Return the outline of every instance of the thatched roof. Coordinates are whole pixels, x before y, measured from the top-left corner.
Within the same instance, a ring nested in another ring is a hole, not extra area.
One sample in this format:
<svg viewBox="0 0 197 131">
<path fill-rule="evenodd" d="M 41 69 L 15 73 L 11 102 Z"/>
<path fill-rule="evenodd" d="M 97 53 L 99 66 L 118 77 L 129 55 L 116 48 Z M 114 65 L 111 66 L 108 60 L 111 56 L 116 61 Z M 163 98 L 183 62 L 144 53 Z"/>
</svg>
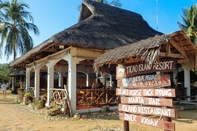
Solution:
<svg viewBox="0 0 197 131">
<path fill-rule="evenodd" d="M 23 76 L 27 75 L 26 74 L 26 70 L 22 69 L 17 69 L 15 70 L 14 70 L 7 75 L 10 77 Z"/>
<path fill-rule="evenodd" d="M 125 45 L 153 36 L 157 34 L 162 34 L 156 31 L 150 27 L 146 21 L 142 17 L 142 16 L 136 13 L 107 5 L 89 0 L 84 0 L 82 3 L 80 15 L 78 23 L 56 34 L 42 43 L 14 61 L 10 63 L 10 67 L 14 67 L 16 68 L 23 67 L 27 64 L 31 63 L 46 56 L 56 52 L 59 50 L 59 45 L 63 45 L 65 49 L 70 46 L 87 48 L 92 49 L 106 50 Z"/>
<path fill-rule="evenodd" d="M 157 35 L 153 37 L 133 43 L 132 43 L 128 45 L 119 47 L 108 51 L 96 59 L 94 61 L 94 67 L 97 71 L 104 66 L 112 64 L 127 64 L 133 62 L 133 63 L 141 61 L 145 61 L 151 63 L 152 63 L 159 57 L 161 58 L 159 59 L 166 58 L 172 58 L 177 59 L 179 63 L 190 68 L 192 68 L 197 67 L 196 58 L 197 51 L 195 46 L 185 34 L 183 31 L 178 31 L 171 34 L 165 35 Z"/>
</svg>

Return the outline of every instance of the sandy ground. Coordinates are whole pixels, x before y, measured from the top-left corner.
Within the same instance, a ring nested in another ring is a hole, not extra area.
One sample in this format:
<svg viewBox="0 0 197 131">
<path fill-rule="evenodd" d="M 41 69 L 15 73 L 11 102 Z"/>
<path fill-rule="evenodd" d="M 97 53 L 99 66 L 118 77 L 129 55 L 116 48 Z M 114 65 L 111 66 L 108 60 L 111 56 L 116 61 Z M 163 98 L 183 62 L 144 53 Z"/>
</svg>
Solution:
<svg viewBox="0 0 197 131">
<path fill-rule="evenodd" d="M 93 119 L 82 119 L 84 120 L 71 118 L 59 120 L 50 120 L 44 119 L 47 117 L 43 114 L 39 114 L 32 112 L 28 106 L 25 106 L 20 104 L 16 104 L 15 99 L 15 95 L 11 94 L 8 92 L 7 94 L 7 98 L 3 100 L 2 93 L 0 93 L 0 131 L 123 131 L 123 121 L 119 120 L 118 117 L 105 117 L 106 114 L 103 115 L 103 117 L 97 117 Z M 172 119 L 175 124 L 175 130 L 178 131 L 197 131 L 197 110 L 185 110 L 183 111 L 179 111 L 181 118 L 177 119 Z M 130 128 L 130 131 L 162 131 L 164 130 L 158 128 L 130 122 L 129 124 Z"/>
</svg>

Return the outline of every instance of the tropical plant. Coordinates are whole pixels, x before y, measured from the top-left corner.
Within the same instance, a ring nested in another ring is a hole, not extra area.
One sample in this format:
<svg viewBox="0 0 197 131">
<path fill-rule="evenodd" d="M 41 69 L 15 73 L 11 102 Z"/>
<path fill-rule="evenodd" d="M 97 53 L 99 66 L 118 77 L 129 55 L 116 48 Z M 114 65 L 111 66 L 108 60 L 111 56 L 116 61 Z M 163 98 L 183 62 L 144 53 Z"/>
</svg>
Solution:
<svg viewBox="0 0 197 131">
<path fill-rule="evenodd" d="M 182 30 L 184 30 L 186 35 L 190 38 L 192 42 L 194 42 L 195 45 L 197 45 L 197 6 L 195 5 L 194 5 L 190 7 L 190 9 L 187 8 L 183 10 L 183 16 L 181 16 L 182 20 L 183 20 L 183 24 L 179 22 L 177 22 L 177 23 Z"/>
<path fill-rule="evenodd" d="M 4 82 L 2 81 L 7 81 L 8 83 L 9 80 L 8 76 L 7 76 L 10 71 L 9 66 L 8 68 L 8 64 L 0 64 L 0 83 Z"/>
<path fill-rule="evenodd" d="M 28 92 L 27 92 L 23 95 L 26 97 L 28 97 L 32 95 Z"/>
<path fill-rule="evenodd" d="M 28 30 L 29 31 L 33 31 L 34 34 L 37 35 L 39 34 L 39 31 L 36 25 L 34 25 L 33 17 L 30 14 L 30 12 L 28 12 L 24 9 L 29 8 L 29 7 L 26 3 L 18 2 L 18 0 L 11 0 L 11 3 L 9 0 L 4 2 L 0 1 L 0 35 L 1 39 L 0 44 L 0 48 L 1 50 L 3 46 L 5 48 L 4 53 L 7 57 L 8 60 L 9 58 L 9 56 L 13 54 L 13 59 L 15 60 L 17 56 L 17 54 L 18 50 L 20 54 L 23 54 L 33 48 L 33 40 L 29 34 Z M 4 45 L 5 43 L 5 47 Z"/>
</svg>

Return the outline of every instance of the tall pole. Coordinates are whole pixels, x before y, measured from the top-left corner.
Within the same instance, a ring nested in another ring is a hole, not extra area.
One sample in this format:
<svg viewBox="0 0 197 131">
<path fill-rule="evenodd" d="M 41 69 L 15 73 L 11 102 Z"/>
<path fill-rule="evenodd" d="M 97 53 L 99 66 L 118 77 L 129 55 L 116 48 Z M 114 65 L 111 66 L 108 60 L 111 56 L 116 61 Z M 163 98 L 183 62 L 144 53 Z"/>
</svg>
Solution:
<svg viewBox="0 0 197 131">
<path fill-rule="evenodd" d="M 158 0 L 156 0 L 156 28 L 158 32 Z"/>
</svg>

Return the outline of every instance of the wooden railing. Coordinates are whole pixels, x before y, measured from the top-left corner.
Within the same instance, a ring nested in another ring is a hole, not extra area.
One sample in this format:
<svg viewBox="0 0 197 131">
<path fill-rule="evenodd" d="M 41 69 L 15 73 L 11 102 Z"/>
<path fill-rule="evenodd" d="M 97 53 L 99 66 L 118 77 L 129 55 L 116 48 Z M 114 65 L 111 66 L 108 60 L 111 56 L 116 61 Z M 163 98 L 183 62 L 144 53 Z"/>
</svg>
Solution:
<svg viewBox="0 0 197 131">
<path fill-rule="evenodd" d="M 118 105 L 119 101 L 119 97 L 117 96 L 116 95 L 116 89 L 114 88 L 110 89 L 77 89 L 76 94 L 76 106 L 95 106 L 99 107 L 105 105 L 114 105 L 114 106 Z M 66 96 L 66 90 L 64 89 L 50 88 L 51 95 L 51 99 L 53 102 L 54 100 L 56 104 L 63 105 L 65 96 Z M 35 88 L 33 87 L 29 87 L 27 91 L 32 95 L 30 96 L 34 96 L 34 92 Z"/>
<path fill-rule="evenodd" d="M 34 97 L 35 87 L 28 87 L 27 90 L 24 91 L 30 93 L 31 96 Z M 40 95 L 43 95 L 47 93 L 46 90 L 46 88 L 41 88 L 40 93 Z"/>
<path fill-rule="evenodd" d="M 116 90 L 115 88 L 113 89 L 77 89 L 77 106 L 94 106 L 111 105 L 118 105 L 119 101 L 119 97 L 117 96 L 116 95 Z"/>
<path fill-rule="evenodd" d="M 51 99 L 54 101 L 55 101 L 56 104 L 60 104 L 63 105 L 65 96 L 66 96 L 66 92 L 65 89 L 62 89 L 50 88 L 51 95 Z"/>
<path fill-rule="evenodd" d="M 35 97 L 34 96 L 35 87 L 28 87 L 26 92 L 29 92 L 31 96 Z"/>
</svg>

